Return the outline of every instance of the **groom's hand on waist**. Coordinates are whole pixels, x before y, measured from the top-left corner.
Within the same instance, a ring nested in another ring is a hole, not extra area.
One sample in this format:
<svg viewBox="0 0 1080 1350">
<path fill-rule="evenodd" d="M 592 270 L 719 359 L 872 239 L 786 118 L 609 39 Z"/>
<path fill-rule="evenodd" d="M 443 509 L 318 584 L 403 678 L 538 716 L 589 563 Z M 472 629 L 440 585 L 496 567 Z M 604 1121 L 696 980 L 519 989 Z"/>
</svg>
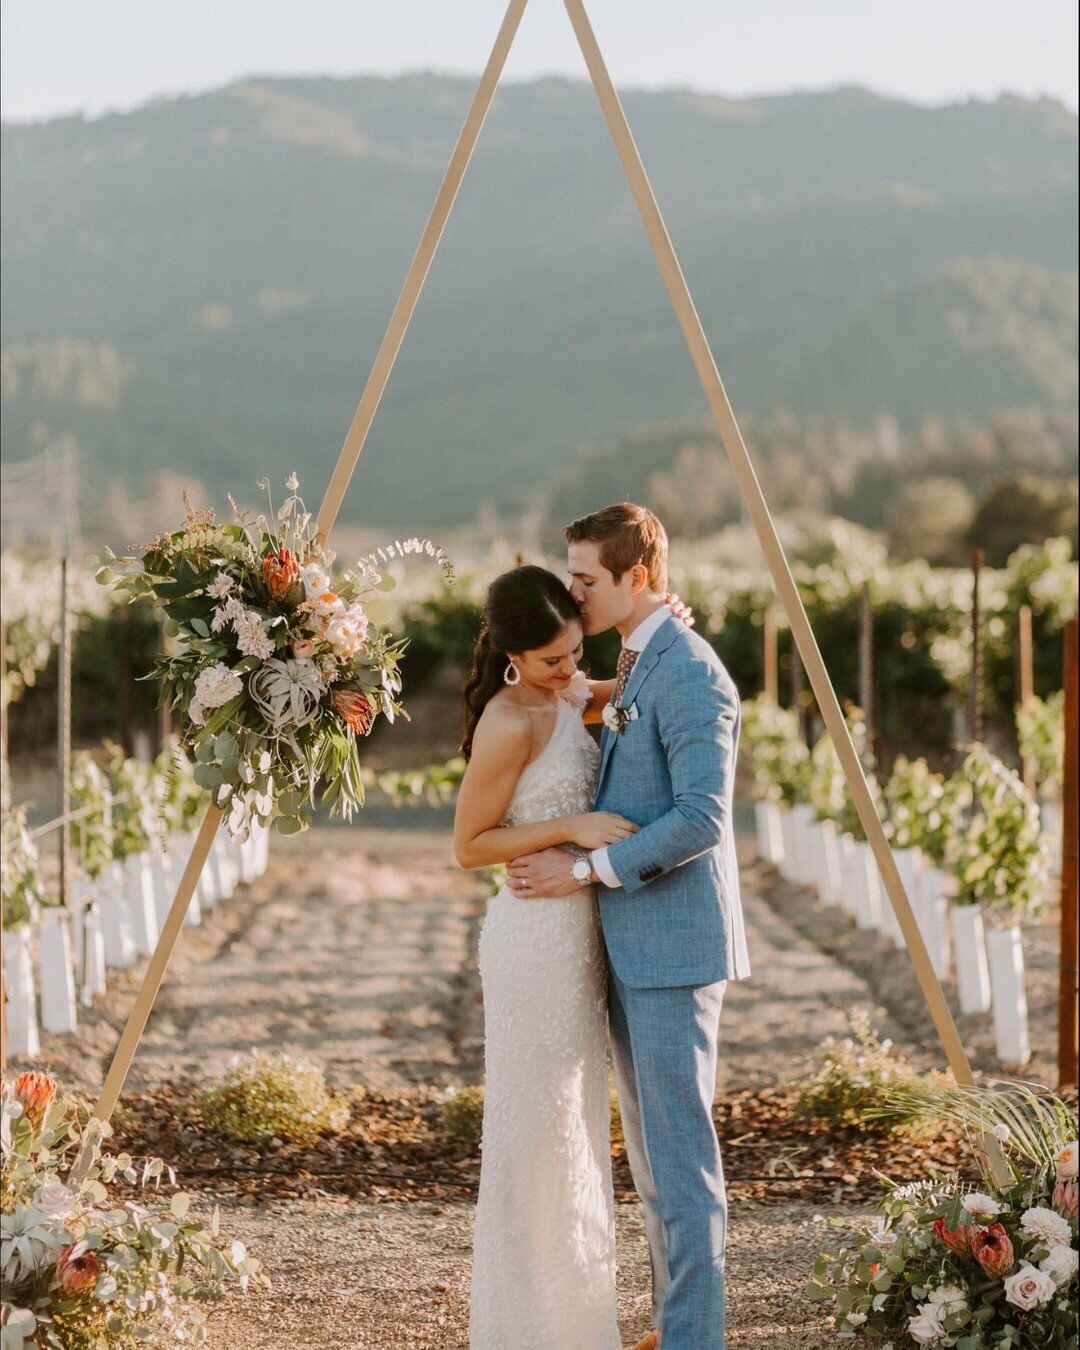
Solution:
<svg viewBox="0 0 1080 1350">
<path fill-rule="evenodd" d="M 507 865 L 508 884 L 515 896 L 521 899 L 544 898 L 562 898 L 577 892 L 590 883 L 573 877 L 571 868 L 580 856 L 557 848 L 551 848 L 517 858 Z"/>
</svg>

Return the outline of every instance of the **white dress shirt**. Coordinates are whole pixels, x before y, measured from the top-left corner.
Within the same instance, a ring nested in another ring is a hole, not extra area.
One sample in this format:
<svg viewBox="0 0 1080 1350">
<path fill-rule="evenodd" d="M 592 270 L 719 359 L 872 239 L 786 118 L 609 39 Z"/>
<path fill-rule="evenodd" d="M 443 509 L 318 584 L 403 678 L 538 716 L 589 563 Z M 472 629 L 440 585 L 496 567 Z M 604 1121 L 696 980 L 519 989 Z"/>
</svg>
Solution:
<svg viewBox="0 0 1080 1350">
<path fill-rule="evenodd" d="M 664 622 L 671 616 L 672 612 L 668 605 L 661 605 L 658 609 L 634 629 L 630 635 L 622 641 L 623 648 L 641 653 Z M 603 883 L 610 888 L 619 888 L 621 885 L 608 859 L 608 849 L 605 847 L 591 852 L 589 856 L 592 868 Z"/>
</svg>

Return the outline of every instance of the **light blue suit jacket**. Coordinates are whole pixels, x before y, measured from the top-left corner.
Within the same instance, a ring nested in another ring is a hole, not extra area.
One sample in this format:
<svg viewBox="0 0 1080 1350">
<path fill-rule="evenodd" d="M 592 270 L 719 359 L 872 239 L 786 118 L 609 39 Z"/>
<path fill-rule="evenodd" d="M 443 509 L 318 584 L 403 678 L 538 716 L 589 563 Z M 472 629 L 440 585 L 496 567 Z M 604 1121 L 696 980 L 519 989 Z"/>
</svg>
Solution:
<svg viewBox="0 0 1080 1350">
<path fill-rule="evenodd" d="M 638 834 L 609 847 L 608 858 L 622 888 L 598 887 L 603 932 L 613 967 L 621 982 L 633 988 L 662 988 L 744 978 L 750 973 L 743 921 L 735 845 L 732 803 L 740 720 L 739 696 L 730 677 L 710 644 L 672 617 L 655 632 L 633 668 L 620 706 L 636 706 L 638 715 L 618 734 L 604 727 L 596 809 L 622 814 L 640 827 Z"/>
</svg>

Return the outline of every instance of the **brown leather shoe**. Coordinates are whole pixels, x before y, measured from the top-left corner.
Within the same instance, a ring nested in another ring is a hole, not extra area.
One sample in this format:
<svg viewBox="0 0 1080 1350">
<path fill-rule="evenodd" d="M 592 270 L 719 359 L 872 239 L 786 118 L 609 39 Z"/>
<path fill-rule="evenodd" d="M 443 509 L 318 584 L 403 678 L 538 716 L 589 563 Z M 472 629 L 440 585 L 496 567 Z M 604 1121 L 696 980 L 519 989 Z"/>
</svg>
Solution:
<svg viewBox="0 0 1080 1350">
<path fill-rule="evenodd" d="M 658 1329 L 653 1329 L 641 1340 L 637 1343 L 633 1350 L 659 1350 L 661 1342 L 661 1333 Z"/>
</svg>

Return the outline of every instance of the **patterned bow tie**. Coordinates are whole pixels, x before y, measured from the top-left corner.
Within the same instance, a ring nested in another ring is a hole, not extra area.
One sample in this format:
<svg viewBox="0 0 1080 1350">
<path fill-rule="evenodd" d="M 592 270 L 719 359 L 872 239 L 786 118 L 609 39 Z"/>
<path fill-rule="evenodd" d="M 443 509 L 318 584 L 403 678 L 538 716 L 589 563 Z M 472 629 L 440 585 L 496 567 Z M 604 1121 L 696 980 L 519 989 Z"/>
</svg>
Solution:
<svg viewBox="0 0 1080 1350">
<path fill-rule="evenodd" d="M 618 657 L 616 671 L 616 686 L 614 700 L 616 704 L 620 703 L 625 691 L 631 673 L 639 655 L 638 651 L 623 647 Z"/>
</svg>

